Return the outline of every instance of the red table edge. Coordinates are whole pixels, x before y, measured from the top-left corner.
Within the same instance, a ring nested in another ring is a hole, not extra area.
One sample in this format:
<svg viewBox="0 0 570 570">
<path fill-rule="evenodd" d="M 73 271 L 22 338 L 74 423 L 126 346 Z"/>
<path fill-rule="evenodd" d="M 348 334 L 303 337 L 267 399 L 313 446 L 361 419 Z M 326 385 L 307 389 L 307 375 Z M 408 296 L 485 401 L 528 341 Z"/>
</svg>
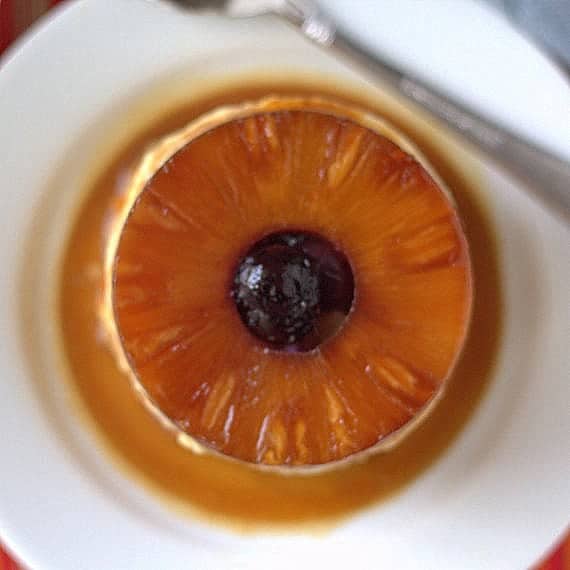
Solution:
<svg viewBox="0 0 570 570">
<path fill-rule="evenodd" d="M 47 10 L 64 0 L 42 0 L 34 2 L 30 0 L 21 0 L 23 17 L 16 18 L 15 4 L 19 0 L 0 0 L 0 56 L 7 47 L 30 25 Z M 568 530 L 565 537 L 559 540 L 540 562 L 532 570 L 570 570 L 570 530 Z M 0 543 L 0 570 L 22 570 L 22 568 Z"/>
</svg>

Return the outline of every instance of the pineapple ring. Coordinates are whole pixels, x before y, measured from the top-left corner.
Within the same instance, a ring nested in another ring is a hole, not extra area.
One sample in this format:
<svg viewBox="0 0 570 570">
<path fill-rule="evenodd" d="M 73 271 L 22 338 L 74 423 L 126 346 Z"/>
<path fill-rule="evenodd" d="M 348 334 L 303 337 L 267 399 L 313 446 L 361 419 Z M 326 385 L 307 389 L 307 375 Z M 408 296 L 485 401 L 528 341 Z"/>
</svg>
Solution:
<svg viewBox="0 0 570 570">
<path fill-rule="evenodd" d="M 442 393 L 462 350 L 470 323 L 473 289 L 468 245 L 451 194 L 418 149 L 388 123 L 355 107 L 320 98 L 271 97 L 252 103 L 222 108 L 209 113 L 160 142 L 144 156 L 115 222 L 106 257 L 106 320 L 116 352 L 149 410 L 177 437 L 180 444 L 198 452 L 213 452 L 263 468 L 295 472 L 335 467 L 395 445 L 430 413 Z M 232 273 L 243 251 L 265 235 L 298 227 L 323 236 L 346 254 L 354 271 L 355 289 L 353 308 L 340 333 L 309 352 L 289 353 L 272 349 L 250 334 L 240 319 L 230 294 Z"/>
</svg>

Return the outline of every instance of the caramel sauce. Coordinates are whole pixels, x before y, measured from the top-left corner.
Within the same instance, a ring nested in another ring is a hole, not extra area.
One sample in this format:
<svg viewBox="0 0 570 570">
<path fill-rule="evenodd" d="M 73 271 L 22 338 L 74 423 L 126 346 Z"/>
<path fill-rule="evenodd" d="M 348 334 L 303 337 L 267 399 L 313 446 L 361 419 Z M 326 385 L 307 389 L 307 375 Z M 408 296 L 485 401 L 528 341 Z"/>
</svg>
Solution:
<svg viewBox="0 0 570 570">
<path fill-rule="evenodd" d="M 429 135 L 429 130 L 417 128 L 413 113 L 393 113 L 371 101 L 323 84 L 318 86 L 269 83 L 223 90 L 158 117 L 127 144 L 111 163 L 105 164 L 86 195 L 67 243 L 60 283 L 59 310 L 65 355 L 70 369 L 70 382 L 107 448 L 134 479 L 164 497 L 176 507 L 204 515 L 211 519 L 245 528 L 274 524 L 320 523 L 333 521 L 391 497 L 402 491 L 443 455 L 467 423 L 481 399 L 492 373 L 499 345 L 501 325 L 501 285 L 494 236 L 483 207 L 478 201 L 472 181 Z M 92 275 L 102 274 L 105 221 L 120 177 L 140 156 L 150 142 L 182 126 L 200 114 L 219 105 L 257 98 L 272 93 L 315 94 L 327 94 L 368 107 L 386 117 L 419 145 L 453 192 L 463 219 L 471 248 L 476 293 L 471 331 L 464 353 L 446 393 L 434 411 L 422 425 L 395 449 L 339 470 L 310 476 L 288 476 L 256 471 L 246 466 L 208 455 L 197 455 L 179 446 L 142 405 L 111 354 L 99 338 L 98 307 L 102 296 L 101 284 Z"/>
</svg>

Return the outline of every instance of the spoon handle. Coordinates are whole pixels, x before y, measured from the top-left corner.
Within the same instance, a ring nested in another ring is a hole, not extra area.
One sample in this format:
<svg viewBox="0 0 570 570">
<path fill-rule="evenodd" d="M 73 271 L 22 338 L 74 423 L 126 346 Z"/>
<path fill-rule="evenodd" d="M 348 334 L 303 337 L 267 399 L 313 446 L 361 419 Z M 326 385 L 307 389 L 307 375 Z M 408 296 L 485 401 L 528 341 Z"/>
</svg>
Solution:
<svg viewBox="0 0 570 570">
<path fill-rule="evenodd" d="M 347 35 L 337 29 L 333 22 L 310 2 L 290 1 L 289 6 L 295 5 L 295 10 L 279 14 L 302 31 L 307 38 L 321 46 L 327 48 L 376 77 L 402 95 L 429 112 L 453 131 L 463 136 L 485 153 L 501 167 L 522 182 L 532 195 L 541 201 L 568 224 L 570 224 L 570 164 L 565 161 L 500 127 L 420 81 L 407 75 L 375 55 Z"/>
</svg>

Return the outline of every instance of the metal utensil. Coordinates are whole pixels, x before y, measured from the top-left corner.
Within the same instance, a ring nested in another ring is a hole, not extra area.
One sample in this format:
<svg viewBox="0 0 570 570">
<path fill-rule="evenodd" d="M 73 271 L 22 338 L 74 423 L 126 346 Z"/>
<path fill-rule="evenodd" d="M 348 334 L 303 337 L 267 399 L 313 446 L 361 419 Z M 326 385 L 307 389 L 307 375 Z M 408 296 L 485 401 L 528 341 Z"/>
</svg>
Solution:
<svg viewBox="0 0 570 570">
<path fill-rule="evenodd" d="M 389 85 L 400 94 L 419 105 L 443 122 L 452 130 L 462 135 L 522 183 L 533 195 L 570 224 L 570 164 L 564 160 L 497 125 L 418 80 L 404 73 L 371 52 L 337 28 L 334 22 L 311 0 L 169 0 L 174 4 L 190 10 L 211 11 L 232 17 L 249 17 L 267 14 L 272 14 L 282 18 L 299 30 L 314 43 L 340 56 Z"/>
</svg>

